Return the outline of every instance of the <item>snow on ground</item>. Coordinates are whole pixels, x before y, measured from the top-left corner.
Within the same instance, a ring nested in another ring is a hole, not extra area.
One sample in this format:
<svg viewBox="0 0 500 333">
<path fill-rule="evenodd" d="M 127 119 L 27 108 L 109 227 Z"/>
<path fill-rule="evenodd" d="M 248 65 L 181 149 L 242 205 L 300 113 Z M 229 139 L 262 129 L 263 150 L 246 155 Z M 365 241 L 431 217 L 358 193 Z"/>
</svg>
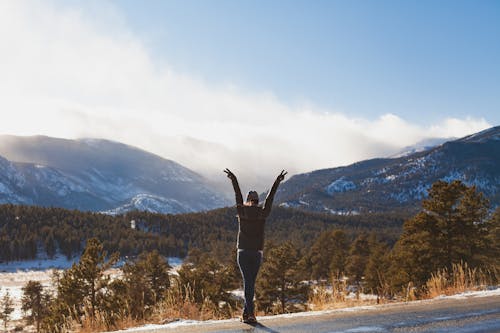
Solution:
<svg viewBox="0 0 500 333">
<path fill-rule="evenodd" d="M 39 258 L 32 260 L 13 261 L 6 263 L 0 263 L 0 272 L 12 272 L 10 273 L 21 271 L 37 270 L 58 269 L 65 269 L 71 267 L 71 265 L 79 260 L 79 257 L 75 257 L 71 259 L 67 259 L 64 255 L 58 254 L 51 258 Z"/>
<path fill-rule="evenodd" d="M 240 321 L 238 319 L 216 320 L 201 321 L 191 320 L 182 320 L 182 319 L 170 323 L 161 325 L 157 324 L 149 324 L 144 326 L 117 331 L 114 332 L 136 332 L 157 330 L 166 329 L 174 329 L 181 326 L 204 325 L 227 323 Z M 394 305 L 396 303 L 390 303 L 388 304 L 378 305 L 360 306 L 340 309 L 319 311 L 302 312 L 270 316 L 258 316 L 259 321 L 264 321 L 268 319 L 281 318 L 293 318 L 313 316 L 342 312 L 354 312 L 371 309 Z M 449 296 L 440 296 L 434 299 L 445 299 L 447 298 L 452 299 L 474 297 L 484 297 L 500 295 L 500 288 L 496 288 L 490 290 L 466 292 L 460 294 Z M 414 302 L 428 302 L 433 300 L 422 300 Z"/>
<path fill-rule="evenodd" d="M 40 281 L 45 287 L 49 287 L 51 284 L 51 270 L 37 271 L 30 270 L 28 271 L 22 271 L 14 272 L 0 273 L 0 298 L 4 296 L 8 292 L 14 303 L 14 311 L 11 315 L 11 319 L 17 320 L 22 318 L 21 307 L 22 289 L 27 282 L 31 280 L 36 281 Z"/>
<path fill-rule="evenodd" d="M 64 256 L 59 254 L 50 259 L 44 258 L 22 261 L 14 261 L 7 263 L 0 263 L 0 299 L 8 292 L 14 303 L 14 311 L 11 315 L 12 320 L 18 320 L 22 318 L 21 305 L 22 289 L 28 281 L 32 280 L 41 282 L 44 287 L 51 287 L 51 275 L 53 269 L 65 269 L 70 267 L 79 258 L 68 259 Z"/>
<path fill-rule="evenodd" d="M 481 291 L 470 291 L 457 294 L 449 296 L 443 295 L 436 297 L 436 299 L 462 299 L 470 297 L 486 297 L 496 295 L 496 296 L 500 295 L 500 288 L 494 288 L 489 290 Z"/>
<path fill-rule="evenodd" d="M 169 264 L 175 272 L 176 271 L 177 271 L 183 263 L 183 261 L 181 258 L 175 257 L 168 257 L 167 259 Z"/>
<path fill-rule="evenodd" d="M 59 254 L 51 259 L 46 259 L 42 258 L 33 260 L 21 261 L 15 261 L 7 263 L 0 263 L 0 299 L 8 292 L 14 303 L 15 310 L 11 315 L 11 320 L 18 320 L 22 318 L 21 305 L 22 289 L 28 281 L 39 281 L 45 287 L 52 288 L 52 273 L 54 269 L 67 269 L 71 267 L 73 263 L 79 261 L 79 256 L 69 260 L 64 256 Z M 168 261 L 172 269 L 171 273 L 175 274 L 182 264 L 182 259 L 175 257 L 169 257 Z M 116 269 L 112 269 L 108 272 L 113 279 L 121 275 L 121 270 Z"/>
</svg>

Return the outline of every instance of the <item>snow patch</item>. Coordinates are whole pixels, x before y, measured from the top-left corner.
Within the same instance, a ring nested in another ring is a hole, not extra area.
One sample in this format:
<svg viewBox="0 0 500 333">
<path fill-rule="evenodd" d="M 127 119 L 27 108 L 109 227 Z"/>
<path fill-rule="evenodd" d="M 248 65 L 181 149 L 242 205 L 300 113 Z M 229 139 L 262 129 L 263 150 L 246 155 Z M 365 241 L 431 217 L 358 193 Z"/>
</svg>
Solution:
<svg viewBox="0 0 500 333">
<path fill-rule="evenodd" d="M 382 327 L 376 326 L 359 326 L 361 327 L 356 327 L 351 329 L 339 331 L 332 331 L 328 333 L 337 333 L 343 332 L 347 333 L 351 333 L 374 332 L 383 332 L 387 331 Z"/>
<path fill-rule="evenodd" d="M 345 192 L 356 189 L 356 185 L 351 181 L 347 180 L 344 176 L 334 181 L 326 187 L 326 191 L 329 195 L 333 195 L 334 193 Z"/>
<path fill-rule="evenodd" d="M 110 210 L 104 211 L 102 212 L 103 214 L 116 215 L 122 214 L 132 210 L 146 211 L 156 213 L 183 213 L 196 211 L 193 208 L 175 199 L 170 198 L 166 198 L 146 193 L 142 193 L 135 196 L 131 199 L 129 203 L 123 205 Z"/>
<path fill-rule="evenodd" d="M 45 258 L 41 257 L 36 259 L 30 260 L 12 261 L 7 263 L 3 262 L 0 262 L 0 272 L 5 272 L 12 273 L 24 271 L 29 271 L 36 270 L 41 271 L 51 269 L 65 269 L 71 267 L 73 263 L 79 260 L 78 256 L 68 260 L 66 257 L 61 254 L 57 254 L 52 258 Z"/>
<path fill-rule="evenodd" d="M 443 295 L 435 297 L 434 299 L 463 299 L 471 297 L 483 297 L 496 296 L 500 296 L 500 288 L 496 288 L 494 289 L 479 291 L 469 291 L 453 295 L 447 296 Z"/>
</svg>

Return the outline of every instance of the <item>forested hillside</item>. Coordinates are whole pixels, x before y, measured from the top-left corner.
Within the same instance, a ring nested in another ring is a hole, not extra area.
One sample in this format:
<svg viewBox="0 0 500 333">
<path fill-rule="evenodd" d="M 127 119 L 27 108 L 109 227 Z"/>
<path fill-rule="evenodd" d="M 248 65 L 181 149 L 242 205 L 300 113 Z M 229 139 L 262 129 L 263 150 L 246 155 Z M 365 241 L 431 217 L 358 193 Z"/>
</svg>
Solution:
<svg viewBox="0 0 500 333">
<path fill-rule="evenodd" d="M 236 212 L 234 208 L 224 208 L 201 213 L 194 213 L 174 215 L 157 214 L 137 211 L 122 215 L 115 216 L 71 210 L 30 206 L 0 205 L 0 261 L 32 259 L 41 254 L 46 254 L 50 257 L 59 252 L 69 257 L 80 254 L 87 239 L 94 237 L 98 238 L 109 253 L 119 252 L 121 256 L 135 256 L 144 251 L 158 250 L 163 255 L 184 257 L 190 249 L 196 248 L 224 257 L 235 247 L 237 230 Z M 306 249 L 320 233 L 331 228 L 342 228 L 351 238 L 363 231 L 374 232 L 389 243 L 393 243 L 399 235 L 405 216 L 396 214 L 378 214 L 358 216 L 334 216 L 327 214 L 310 213 L 297 210 L 275 207 L 266 225 L 266 238 L 276 243 L 290 240 L 300 249 Z M 136 229 L 131 228 L 131 220 L 135 221 Z"/>
</svg>

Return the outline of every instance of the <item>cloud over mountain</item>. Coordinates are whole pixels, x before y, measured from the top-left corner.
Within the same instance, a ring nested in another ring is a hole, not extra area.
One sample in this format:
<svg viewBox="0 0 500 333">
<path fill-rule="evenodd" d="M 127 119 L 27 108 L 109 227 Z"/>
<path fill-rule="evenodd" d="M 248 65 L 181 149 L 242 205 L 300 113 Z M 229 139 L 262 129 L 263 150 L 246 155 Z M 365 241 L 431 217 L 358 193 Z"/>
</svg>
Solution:
<svg viewBox="0 0 500 333">
<path fill-rule="evenodd" d="M 110 139 L 134 145 L 178 162 L 209 177 L 219 179 L 223 168 L 230 167 L 241 177 L 243 188 L 252 183 L 258 191 L 265 191 L 275 174 L 285 167 L 292 173 L 347 164 L 363 159 L 395 153 L 402 148 L 428 137 L 460 137 L 491 126 L 486 120 L 470 117 L 462 119 L 443 119 L 441 123 L 428 126 L 414 125 L 393 114 L 383 115 L 376 119 L 362 119 L 349 116 L 348 111 L 324 109 L 309 102 L 291 105 L 278 99 L 269 91 L 247 92 L 233 83 L 216 83 L 183 74 L 170 66 L 167 59 L 158 59 L 153 56 L 145 43 L 128 28 L 126 20 L 112 4 L 94 3 L 83 9 L 70 6 L 57 7 L 51 2 L 4 1 L 0 3 L 0 68 L 1 113 L 0 133 L 27 135 L 40 134 L 66 138 L 95 137 Z"/>
</svg>

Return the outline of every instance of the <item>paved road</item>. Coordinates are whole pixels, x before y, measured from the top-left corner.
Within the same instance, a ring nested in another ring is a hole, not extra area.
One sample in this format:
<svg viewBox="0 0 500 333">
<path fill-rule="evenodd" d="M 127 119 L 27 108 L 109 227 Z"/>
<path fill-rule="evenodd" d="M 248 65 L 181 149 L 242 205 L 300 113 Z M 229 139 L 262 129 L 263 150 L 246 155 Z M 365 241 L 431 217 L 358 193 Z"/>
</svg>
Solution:
<svg viewBox="0 0 500 333">
<path fill-rule="evenodd" d="M 354 312 L 345 312 L 337 311 L 319 315 L 284 318 L 282 316 L 262 318 L 259 324 L 252 326 L 238 322 L 234 320 L 217 323 L 188 326 L 182 326 L 170 329 L 153 330 L 148 332 L 161 333 L 184 332 L 259 333 L 268 333 L 289 332 L 293 333 L 312 332 L 325 333 L 348 332 L 352 333 L 359 332 L 448 332 L 459 333 L 482 332 L 500 332 L 500 296 L 479 297 L 460 299 L 448 299 L 379 306 Z"/>
</svg>

